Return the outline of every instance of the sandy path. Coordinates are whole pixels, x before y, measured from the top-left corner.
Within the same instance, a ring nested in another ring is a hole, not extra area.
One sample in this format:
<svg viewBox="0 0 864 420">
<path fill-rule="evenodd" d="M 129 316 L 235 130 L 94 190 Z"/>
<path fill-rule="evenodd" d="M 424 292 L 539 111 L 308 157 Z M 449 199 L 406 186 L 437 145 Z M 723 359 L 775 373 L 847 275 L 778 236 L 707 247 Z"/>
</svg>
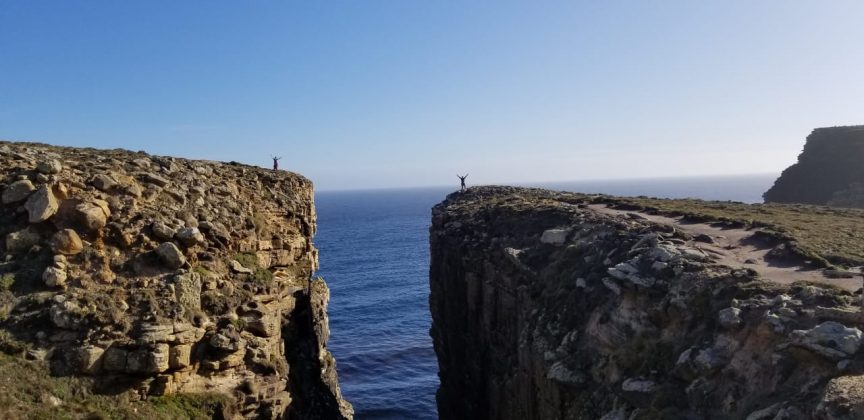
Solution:
<svg viewBox="0 0 864 420">
<path fill-rule="evenodd" d="M 682 218 L 676 218 L 639 212 L 611 209 L 605 205 L 593 204 L 589 208 L 601 214 L 629 217 L 639 217 L 658 224 L 670 225 L 695 237 L 702 234 L 710 236 L 715 242 L 714 244 L 692 241 L 687 245 L 703 250 L 714 258 L 717 263 L 735 268 L 749 268 L 758 272 L 762 278 L 778 283 L 788 284 L 801 280 L 831 285 L 853 292 L 862 287 L 862 279 L 859 275 L 854 278 L 828 278 L 822 269 L 813 269 L 767 258 L 767 254 L 773 247 L 753 237 L 753 232 L 744 229 L 716 227 L 710 224 L 682 222 Z"/>
</svg>

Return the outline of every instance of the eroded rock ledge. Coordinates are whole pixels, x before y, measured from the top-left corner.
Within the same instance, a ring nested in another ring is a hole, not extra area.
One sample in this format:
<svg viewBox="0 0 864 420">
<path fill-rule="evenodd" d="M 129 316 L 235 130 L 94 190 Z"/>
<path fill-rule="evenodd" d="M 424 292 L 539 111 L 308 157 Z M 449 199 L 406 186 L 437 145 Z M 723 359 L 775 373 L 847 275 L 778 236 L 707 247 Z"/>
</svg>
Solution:
<svg viewBox="0 0 864 420">
<path fill-rule="evenodd" d="M 317 225 L 311 182 L 297 174 L 228 163 L 186 160 L 118 150 L 73 149 L 34 144 L 0 142 L 0 237 L 4 259 L 0 266 L 0 320 L 3 350 L 47 363 L 54 375 L 73 375 L 91 378 L 96 391 L 136 399 L 180 393 L 217 393 L 229 396 L 231 403 L 223 409 L 222 416 L 254 418 L 351 418 L 351 406 L 341 398 L 333 358 L 326 347 L 329 332 L 326 311 L 329 292 L 323 280 L 310 278 L 317 265 L 317 251 L 311 242 Z"/>
<path fill-rule="evenodd" d="M 432 334 L 442 382 L 437 396 L 440 418 L 546 419 L 741 418 L 751 419 L 860 418 L 864 413 L 864 360 L 861 355 L 862 319 L 857 295 L 829 283 L 773 281 L 746 265 L 724 265 L 707 245 L 720 238 L 691 234 L 681 225 L 659 223 L 637 213 L 600 211 L 599 205 L 614 207 L 614 199 L 509 187 L 482 187 L 451 195 L 434 209 L 431 231 L 430 305 L 433 318 Z"/>
</svg>

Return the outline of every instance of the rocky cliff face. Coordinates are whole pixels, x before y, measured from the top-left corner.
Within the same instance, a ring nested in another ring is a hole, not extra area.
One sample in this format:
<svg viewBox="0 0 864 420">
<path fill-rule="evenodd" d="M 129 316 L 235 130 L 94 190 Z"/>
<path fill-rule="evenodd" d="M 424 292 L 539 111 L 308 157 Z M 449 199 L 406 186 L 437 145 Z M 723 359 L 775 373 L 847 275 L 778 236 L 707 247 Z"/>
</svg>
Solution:
<svg viewBox="0 0 864 420">
<path fill-rule="evenodd" d="M 88 377 L 97 391 L 136 399 L 181 393 L 219 393 L 231 397 L 222 414 L 248 418 L 351 418 L 351 406 L 341 398 L 333 358 L 326 347 L 329 332 L 326 312 L 329 292 L 323 280 L 310 278 L 317 265 L 317 251 L 311 242 L 317 224 L 311 183 L 300 175 L 237 164 L 186 160 L 115 150 L 74 149 L 22 143 L 0 143 L 0 238 L 4 257 L 0 267 L 0 340 L 4 350 L 47 362 L 53 374 Z"/>
<path fill-rule="evenodd" d="M 807 138 L 803 151 L 799 156 L 798 162 L 786 169 L 764 196 L 765 202 L 819 204 L 829 204 L 841 206 L 859 206 L 864 200 L 860 185 L 864 180 L 864 126 L 816 128 Z"/>
<path fill-rule="evenodd" d="M 439 363 L 441 384 L 437 397 L 441 418 L 550 419 L 745 418 L 749 419 L 860 418 L 864 413 L 864 359 L 860 354 L 862 317 L 854 291 L 861 282 L 832 285 L 830 279 L 801 282 L 774 276 L 773 260 L 731 263 L 742 247 L 753 246 L 754 252 L 777 245 L 753 232 L 743 232 L 724 225 L 716 228 L 723 234 L 696 234 L 685 220 L 669 224 L 659 217 L 614 209 L 614 201 L 575 194 L 491 186 L 453 194 L 433 209 L 431 233 L 430 304 L 433 317 L 432 335 Z"/>
</svg>

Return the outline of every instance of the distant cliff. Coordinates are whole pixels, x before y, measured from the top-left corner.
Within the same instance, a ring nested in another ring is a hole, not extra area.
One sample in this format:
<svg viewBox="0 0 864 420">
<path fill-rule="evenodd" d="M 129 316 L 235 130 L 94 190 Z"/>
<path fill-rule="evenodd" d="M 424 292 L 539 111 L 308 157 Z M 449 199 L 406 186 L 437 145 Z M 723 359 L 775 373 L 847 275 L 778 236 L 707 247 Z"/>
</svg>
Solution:
<svg viewBox="0 0 864 420">
<path fill-rule="evenodd" d="M 351 406 L 341 398 L 333 357 L 326 348 L 329 332 L 326 310 L 330 292 L 323 281 L 310 278 L 319 261 L 312 239 L 317 226 L 311 181 L 296 174 L 230 163 L 187 160 L 119 150 L 76 149 L 26 143 L 0 143 L 0 239 L 4 258 L 0 265 L 0 349 L 8 355 L 2 357 L 0 417 L 7 418 L 140 418 L 214 417 L 249 418 L 350 418 Z M 47 368 L 54 377 L 78 378 L 74 386 L 52 377 L 35 380 Z"/>
<path fill-rule="evenodd" d="M 848 126 L 844 127 L 817 128 L 807 137 L 803 152 L 799 155 L 798 162 L 786 169 L 764 196 L 765 202 L 815 204 L 859 207 L 864 201 L 859 184 L 864 183 L 864 126 Z"/>
<path fill-rule="evenodd" d="M 803 418 L 848 419 L 864 417 L 864 358 L 861 354 L 863 320 L 854 291 L 860 287 L 860 277 L 837 270 L 807 269 L 785 239 L 757 226 L 729 219 L 715 224 L 710 217 L 680 216 L 683 212 L 663 213 L 614 198 L 505 187 L 480 187 L 453 194 L 433 209 L 431 231 L 430 304 L 433 320 L 431 332 L 439 364 L 440 387 L 437 396 L 441 419 L 635 419 L 690 418 L 795 419 Z M 672 206 L 717 213 L 731 204 L 654 200 Z M 738 205 L 734 211 L 760 213 L 758 206 Z M 800 208 L 787 209 L 788 214 L 801 218 Z"/>
</svg>

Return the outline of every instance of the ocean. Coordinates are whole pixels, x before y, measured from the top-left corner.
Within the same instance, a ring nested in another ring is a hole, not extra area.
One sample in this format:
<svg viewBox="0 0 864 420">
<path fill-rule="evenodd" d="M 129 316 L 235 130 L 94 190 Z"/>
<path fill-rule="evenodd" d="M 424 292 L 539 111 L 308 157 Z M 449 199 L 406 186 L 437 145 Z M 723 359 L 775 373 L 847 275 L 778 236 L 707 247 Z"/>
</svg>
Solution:
<svg viewBox="0 0 864 420">
<path fill-rule="evenodd" d="M 326 279 L 331 290 L 329 310 L 331 333 L 329 347 L 335 356 L 343 394 L 354 406 L 356 419 L 436 419 L 435 392 L 438 386 L 437 363 L 428 332 L 431 324 L 428 302 L 428 232 L 432 208 L 456 187 L 352 191 L 317 192 L 318 230 L 315 240 L 320 252 L 320 275 Z M 568 191 L 617 195 L 740 201 L 750 203 L 762 202 L 761 194 L 771 186 L 777 174 L 719 177 L 702 177 L 530 184 L 525 185 Z"/>
</svg>

